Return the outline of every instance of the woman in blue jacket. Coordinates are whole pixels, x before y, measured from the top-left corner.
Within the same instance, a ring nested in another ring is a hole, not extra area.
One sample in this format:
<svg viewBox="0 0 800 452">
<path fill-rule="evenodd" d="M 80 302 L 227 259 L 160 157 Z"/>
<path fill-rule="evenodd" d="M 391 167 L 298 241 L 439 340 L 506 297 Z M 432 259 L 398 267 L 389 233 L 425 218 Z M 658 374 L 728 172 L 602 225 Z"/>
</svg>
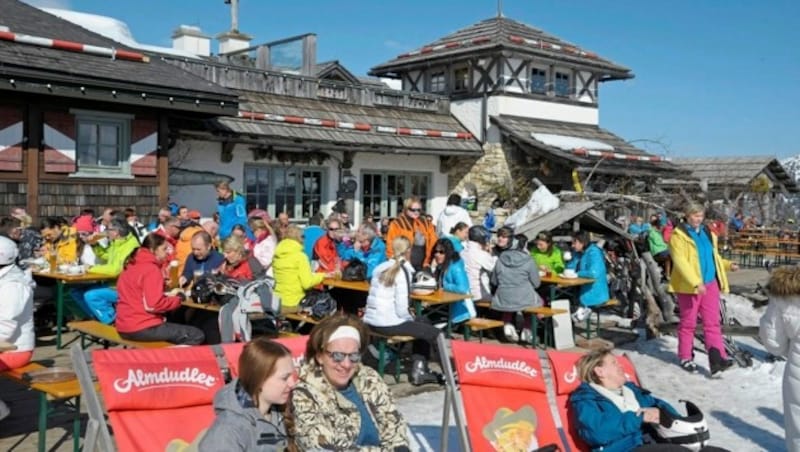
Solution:
<svg viewBox="0 0 800 452">
<path fill-rule="evenodd" d="M 608 349 L 590 351 L 577 362 L 578 375 L 583 383 L 569 396 L 569 402 L 578 435 L 594 451 L 613 452 L 642 451 L 684 451 L 693 450 L 676 444 L 646 444 L 642 429 L 648 424 L 663 424 L 662 417 L 681 419 L 681 415 L 668 403 L 651 395 L 650 392 L 628 381 L 616 356 Z M 725 450 L 716 447 L 704 446 L 708 438 L 707 431 L 702 429 L 696 434 L 691 434 L 692 438 L 681 439 L 681 443 L 708 452 Z"/>
<path fill-rule="evenodd" d="M 362 224 L 355 234 L 355 241 L 351 244 L 346 244 L 340 241 L 336 245 L 337 253 L 342 261 L 349 261 L 357 259 L 363 262 L 366 267 L 366 280 L 369 281 L 372 277 L 374 270 L 381 264 L 387 260 L 386 253 L 386 247 L 382 239 L 378 237 L 375 229 L 372 225 L 366 224 Z"/>
<path fill-rule="evenodd" d="M 438 282 L 438 286 L 446 291 L 466 294 L 470 294 L 470 287 L 464 262 L 456 251 L 452 241 L 448 238 L 441 238 L 435 244 L 433 250 L 432 262 L 436 263 L 436 271 L 435 275 Z M 452 325 L 466 321 L 475 316 L 475 310 L 472 299 L 469 298 L 452 305 L 450 312 L 450 318 Z"/>
<path fill-rule="evenodd" d="M 574 234 L 572 245 L 574 251 L 572 259 L 566 267 L 577 271 L 577 277 L 594 279 L 593 283 L 580 286 L 579 293 L 579 299 L 581 306 L 575 315 L 578 320 L 584 320 L 592 311 L 587 307 L 601 305 L 610 299 L 604 253 L 596 244 L 590 242 L 589 233 L 585 231 L 580 231 Z"/>
</svg>

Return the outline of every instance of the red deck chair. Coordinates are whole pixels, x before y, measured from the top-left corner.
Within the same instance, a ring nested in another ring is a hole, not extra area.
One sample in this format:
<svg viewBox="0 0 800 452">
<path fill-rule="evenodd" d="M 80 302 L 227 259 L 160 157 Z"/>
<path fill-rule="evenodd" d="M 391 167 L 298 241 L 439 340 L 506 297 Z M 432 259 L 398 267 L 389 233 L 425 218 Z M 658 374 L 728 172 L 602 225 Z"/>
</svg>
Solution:
<svg viewBox="0 0 800 452">
<path fill-rule="evenodd" d="M 572 352 L 546 351 L 547 355 L 551 365 L 558 412 L 566 437 L 566 441 L 571 451 L 586 451 L 590 449 L 578 436 L 568 401 L 569 396 L 580 384 L 576 363 L 583 354 Z M 632 363 L 626 355 L 617 355 L 627 379 L 639 385 L 639 380 Z"/>
<path fill-rule="evenodd" d="M 212 348 L 208 346 L 174 347 L 158 349 L 106 350 L 95 350 L 92 354 L 92 359 L 118 450 L 129 451 L 178 450 L 191 443 L 210 425 L 214 418 L 212 404 L 214 396 L 224 384 L 223 376 Z"/>
<path fill-rule="evenodd" d="M 450 393 L 460 397 L 460 404 L 456 400 L 457 423 L 467 434 L 462 431 L 462 438 L 468 437 L 468 450 L 479 452 L 491 452 L 499 449 L 491 443 L 496 442 L 512 447 L 504 450 L 527 450 L 555 443 L 563 451 L 563 446 L 548 403 L 545 383 L 540 360 L 536 351 L 514 347 L 466 342 L 453 340 L 450 344 L 455 369 L 447 369 L 456 373 L 460 391 Z M 454 382 L 454 375 L 448 375 L 448 382 Z M 449 418 L 449 410 L 444 417 Z"/>
<path fill-rule="evenodd" d="M 273 339 L 273 340 L 282 344 L 290 350 L 292 355 L 295 367 L 298 368 L 303 364 L 308 336 L 301 336 Z M 245 343 L 230 343 L 220 344 L 223 350 L 231 373 L 231 377 L 234 378 L 238 376 L 238 361 Z"/>
</svg>

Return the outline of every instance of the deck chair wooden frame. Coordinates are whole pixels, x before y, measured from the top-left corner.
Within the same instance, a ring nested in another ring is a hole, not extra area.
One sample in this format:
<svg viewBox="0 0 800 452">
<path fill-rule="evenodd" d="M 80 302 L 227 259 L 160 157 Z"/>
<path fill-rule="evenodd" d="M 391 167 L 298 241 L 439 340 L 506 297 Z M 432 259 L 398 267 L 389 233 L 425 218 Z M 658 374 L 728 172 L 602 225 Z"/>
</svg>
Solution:
<svg viewBox="0 0 800 452">
<path fill-rule="evenodd" d="M 91 352 L 83 349 L 80 343 L 75 343 L 70 348 L 70 354 L 72 365 L 78 379 L 89 416 L 85 433 L 82 451 L 86 452 L 103 451 L 113 451 L 117 450 L 109 431 L 106 417 L 95 386 L 94 378 L 91 368 Z"/>
<path fill-rule="evenodd" d="M 460 399 L 456 394 L 457 386 L 452 361 L 452 353 L 450 347 L 450 340 L 440 334 L 437 339 L 437 343 L 442 369 L 445 375 L 446 383 L 445 387 L 443 417 L 441 439 L 441 451 L 448 451 L 449 434 L 448 436 L 451 410 L 455 417 L 455 421 L 459 435 L 459 443 L 461 452 L 467 452 L 471 450 L 468 436 L 466 428 L 466 424 L 463 406 Z"/>
</svg>

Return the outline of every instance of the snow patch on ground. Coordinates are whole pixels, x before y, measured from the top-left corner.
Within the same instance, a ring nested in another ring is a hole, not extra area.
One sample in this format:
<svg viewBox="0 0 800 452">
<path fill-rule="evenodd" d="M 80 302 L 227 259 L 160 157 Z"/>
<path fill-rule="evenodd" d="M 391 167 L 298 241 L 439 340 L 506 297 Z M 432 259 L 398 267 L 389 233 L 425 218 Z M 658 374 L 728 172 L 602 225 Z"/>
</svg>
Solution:
<svg viewBox="0 0 800 452">
<path fill-rule="evenodd" d="M 686 410 L 679 400 L 692 400 L 704 413 L 711 432 L 711 443 L 735 451 L 785 451 L 781 388 L 785 362 L 768 362 L 766 351 L 754 337 L 736 337 L 737 344 L 752 353 L 754 364 L 749 368 L 734 367 L 722 374 L 721 378 L 710 379 L 707 368 L 707 355 L 697 351 L 696 360 L 702 371 L 696 374 L 688 374 L 677 365 L 677 339 L 670 335 L 648 341 L 640 341 L 622 346 L 619 351 L 627 353 L 635 365 L 643 385 L 657 396 L 671 403 L 682 413 Z M 440 451 L 443 398 L 443 391 L 412 396 L 398 400 L 398 407 L 410 425 L 413 450 L 428 451 Z M 726 295 L 728 313 L 736 318 L 744 325 L 757 325 L 765 308 L 754 309 L 748 299 L 735 295 Z M 451 415 L 449 433 L 449 450 L 458 451 L 457 431 Z"/>
</svg>

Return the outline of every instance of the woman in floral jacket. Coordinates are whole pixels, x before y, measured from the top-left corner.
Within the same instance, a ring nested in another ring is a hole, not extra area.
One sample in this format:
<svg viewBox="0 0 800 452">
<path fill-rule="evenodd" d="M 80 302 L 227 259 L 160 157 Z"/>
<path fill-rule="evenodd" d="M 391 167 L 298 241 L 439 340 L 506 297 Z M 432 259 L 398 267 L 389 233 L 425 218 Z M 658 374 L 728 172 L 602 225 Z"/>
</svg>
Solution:
<svg viewBox="0 0 800 452">
<path fill-rule="evenodd" d="M 301 450 L 319 450 L 408 451 L 407 424 L 395 406 L 390 390 L 375 370 L 361 364 L 361 358 L 368 337 L 363 322 L 349 316 L 337 315 L 325 319 L 314 327 L 310 334 L 305 356 L 306 362 L 300 372 L 300 380 L 292 395 L 292 413 L 294 420 L 294 436 L 297 447 Z"/>
</svg>

